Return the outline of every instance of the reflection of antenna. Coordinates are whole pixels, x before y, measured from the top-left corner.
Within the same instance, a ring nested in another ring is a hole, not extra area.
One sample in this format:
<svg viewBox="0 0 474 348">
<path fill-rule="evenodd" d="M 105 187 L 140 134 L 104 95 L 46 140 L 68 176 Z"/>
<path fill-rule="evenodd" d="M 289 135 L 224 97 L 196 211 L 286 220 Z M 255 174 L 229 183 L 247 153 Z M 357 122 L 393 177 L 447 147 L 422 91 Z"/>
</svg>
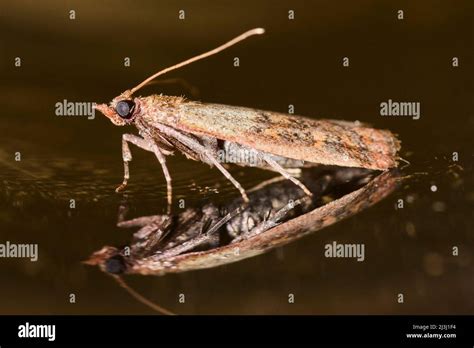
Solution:
<svg viewBox="0 0 474 348">
<path fill-rule="evenodd" d="M 110 275 L 118 282 L 121 287 L 125 289 L 128 293 L 140 302 L 160 313 L 166 315 L 175 315 L 174 313 L 168 310 L 163 308 L 149 300 L 144 297 L 130 287 L 120 276 L 114 275 Z"/>
<path fill-rule="evenodd" d="M 168 72 L 189 64 L 201 59 L 208 57 L 226 49 L 227 48 L 245 39 L 250 36 L 263 34 L 266 31 L 262 28 L 255 28 L 244 33 L 238 36 L 226 43 L 214 49 L 204 53 L 162 70 L 149 77 L 141 83 L 126 93 L 131 95 L 149 82 L 157 77 L 162 75 Z"/>
</svg>

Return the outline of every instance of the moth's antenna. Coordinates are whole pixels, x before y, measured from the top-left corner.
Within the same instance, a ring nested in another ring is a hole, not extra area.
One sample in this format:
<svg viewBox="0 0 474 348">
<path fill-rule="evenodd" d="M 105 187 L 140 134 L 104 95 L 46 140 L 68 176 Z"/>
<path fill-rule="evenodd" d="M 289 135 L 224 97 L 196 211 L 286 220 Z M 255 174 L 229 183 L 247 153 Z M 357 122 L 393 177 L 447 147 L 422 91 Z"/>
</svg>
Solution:
<svg viewBox="0 0 474 348">
<path fill-rule="evenodd" d="M 115 275 L 111 275 L 119 284 L 122 287 L 132 296 L 140 302 L 160 313 L 166 315 L 175 315 L 174 313 L 166 309 L 161 307 L 149 300 L 144 297 L 134 290 L 119 276 Z"/>
<path fill-rule="evenodd" d="M 213 55 L 228 48 L 245 39 L 251 36 L 263 34 L 266 31 L 262 28 L 255 28 L 244 33 L 238 36 L 224 44 L 214 49 L 196 56 L 177 64 L 170 67 L 164 69 L 158 72 L 151 76 L 135 87 L 128 91 L 130 95 L 137 91 L 149 82 L 157 77 L 162 75 L 168 72 L 179 68 L 194 62 Z"/>
</svg>

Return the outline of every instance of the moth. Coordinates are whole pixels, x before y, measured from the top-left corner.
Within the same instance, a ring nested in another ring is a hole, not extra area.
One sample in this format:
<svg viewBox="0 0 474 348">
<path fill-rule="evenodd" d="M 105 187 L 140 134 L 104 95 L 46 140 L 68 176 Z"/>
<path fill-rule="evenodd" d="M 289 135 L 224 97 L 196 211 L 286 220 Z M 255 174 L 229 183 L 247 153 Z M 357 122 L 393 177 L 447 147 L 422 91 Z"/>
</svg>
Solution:
<svg viewBox="0 0 474 348">
<path fill-rule="evenodd" d="M 107 246 L 93 253 L 85 263 L 99 266 L 102 271 L 115 275 L 124 274 L 161 275 L 214 267 L 234 262 L 258 255 L 293 241 L 357 213 L 371 206 L 392 192 L 401 181 L 397 169 L 374 176 L 374 171 L 352 168 L 325 167 L 304 170 L 301 177 L 302 182 L 311 190 L 311 197 L 288 181 L 277 178 L 262 184 L 249 191 L 249 204 L 242 204 L 242 198 L 235 199 L 226 206 L 220 207 L 210 203 L 201 207 L 189 208 L 179 214 L 171 215 L 167 214 L 141 217 L 117 223 L 120 228 L 139 228 L 126 248 Z"/>
<path fill-rule="evenodd" d="M 216 167 L 239 190 L 244 202 L 250 202 L 246 191 L 241 185 L 229 172 L 219 159 L 220 151 L 241 154 L 243 159 L 234 164 L 242 166 L 252 166 L 277 172 L 297 186 L 309 197 L 313 193 L 298 179 L 302 168 L 323 165 L 361 168 L 384 171 L 397 166 L 400 143 L 396 136 L 389 131 L 374 129 L 359 123 L 325 119 L 319 120 L 287 114 L 244 107 L 205 103 L 174 96 L 156 95 L 133 97 L 134 93 L 158 77 L 168 72 L 217 53 L 253 35 L 263 34 L 265 29 L 258 28 L 248 31 L 214 49 L 157 72 L 132 89 L 127 90 L 112 100 L 109 105 L 101 104 L 94 106 L 117 126 L 134 125 L 138 130 L 139 135 L 123 134 L 122 143 L 122 154 L 124 166 L 124 175 L 122 184 L 116 188 L 117 192 L 126 188 L 129 178 L 129 163 L 132 159 L 129 143 L 154 154 L 161 165 L 167 185 L 168 212 L 172 203 L 172 179 L 166 164 L 166 157 L 178 150 L 189 159 L 203 162 Z"/>
</svg>

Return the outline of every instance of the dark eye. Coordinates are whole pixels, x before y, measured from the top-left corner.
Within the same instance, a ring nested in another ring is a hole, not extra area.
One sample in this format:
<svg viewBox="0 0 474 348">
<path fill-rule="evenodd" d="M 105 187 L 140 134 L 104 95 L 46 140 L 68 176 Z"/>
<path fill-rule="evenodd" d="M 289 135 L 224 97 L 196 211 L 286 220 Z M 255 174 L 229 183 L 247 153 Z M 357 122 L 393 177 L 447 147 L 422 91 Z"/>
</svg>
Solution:
<svg viewBox="0 0 474 348">
<path fill-rule="evenodd" d="M 130 119 L 133 114 L 133 112 L 135 108 L 135 104 L 133 101 L 129 100 L 125 100 L 118 102 L 116 105 L 116 111 L 119 116 L 125 119 Z"/>
<path fill-rule="evenodd" d="M 105 268 L 107 272 L 114 274 L 120 274 L 124 272 L 126 268 L 126 266 L 124 258 L 120 255 L 116 255 L 111 257 L 105 261 Z"/>
</svg>

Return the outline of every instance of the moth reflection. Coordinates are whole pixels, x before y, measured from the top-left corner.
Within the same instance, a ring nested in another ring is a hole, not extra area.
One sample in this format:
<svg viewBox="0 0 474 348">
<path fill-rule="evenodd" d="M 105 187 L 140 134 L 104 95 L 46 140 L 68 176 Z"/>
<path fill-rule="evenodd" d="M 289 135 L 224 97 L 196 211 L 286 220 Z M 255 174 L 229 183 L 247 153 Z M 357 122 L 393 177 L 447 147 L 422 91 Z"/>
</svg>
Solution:
<svg viewBox="0 0 474 348">
<path fill-rule="evenodd" d="M 129 245 L 124 248 L 106 246 L 91 255 L 86 264 L 97 265 L 105 272 L 116 274 L 128 274 L 159 275 L 213 267 L 233 262 L 257 255 L 292 241 L 341 220 L 367 208 L 384 198 L 394 190 L 400 180 L 397 171 L 376 172 L 358 168 L 323 167 L 303 171 L 300 179 L 313 194 L 312 198 L 306 195 L 303 190 L 285 179 L 276 178 L 260 184 L 249 191 L 250 203 L 245 203 L 240 196 L 223 207 L 210 203 L 198 208 L 189 208 L 176 215 L 158 215 L 141 217 L 117 223 L 120 228 L 137 228 Z"/>
</svg>

